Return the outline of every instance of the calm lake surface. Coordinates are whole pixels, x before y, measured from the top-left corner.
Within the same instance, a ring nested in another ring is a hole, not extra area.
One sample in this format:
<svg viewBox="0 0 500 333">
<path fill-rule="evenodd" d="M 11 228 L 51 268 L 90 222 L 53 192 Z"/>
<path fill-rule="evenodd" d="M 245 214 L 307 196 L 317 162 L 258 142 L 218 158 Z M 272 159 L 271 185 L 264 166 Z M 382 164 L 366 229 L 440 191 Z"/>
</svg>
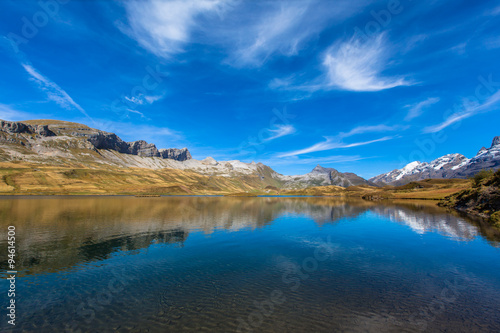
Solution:
<svg viewBox="0 0 500 333">
<path fill-rule="evenodd" d="M 7 326 L 6 309 L 7 279 L 0 280 L 2 307 L 1 331 L 54 332 L 319 332 L 500 332 L 500 233 L 485 225 L 447 212 L 428 202 L 388 202 L 346 201 L 336 198 L 303 197 L 299 198 L 172 197 L 150 198 L 120 197 L 49 197 L 43 198 L 0 198 L 0 241 L 2 269 L 6 269 L 7 227 L 14 224 L 17 234 L 16 327 Z"/>
</svg>

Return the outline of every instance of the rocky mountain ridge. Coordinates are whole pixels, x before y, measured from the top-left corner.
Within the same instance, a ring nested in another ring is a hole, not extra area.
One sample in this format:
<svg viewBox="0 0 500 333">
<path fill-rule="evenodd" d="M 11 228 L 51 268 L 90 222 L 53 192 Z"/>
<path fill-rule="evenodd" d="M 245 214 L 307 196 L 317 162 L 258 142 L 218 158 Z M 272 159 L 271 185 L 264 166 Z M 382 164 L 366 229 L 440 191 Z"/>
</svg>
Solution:
<svg viewBox="0 0 500 333">
<path fill-rule="evenodd" d="M 102 149 L 109 150 L 113 150 L 119 153 L 126 154 L 135 155 L 143 157 L 159 157 L 165 159 L 171 159 L 179 161 L 184 161 L 192 158 L 187 148 L 177 149 L 175 148 L 163 149 L 158 150 L 154 144 L 141 140 L 130 142 L 125 142 L 115 134 L 91 128 L 85 125 L 75 123 L 41 120 L 35 120 L 23 122 L 13 122 L 0 120 L 0 143 L 19 144 L 38 153 L 42 152 L 45 145 L 48 151 L 52 147 L 58 146 L 57 141 L 60 141 L 69 148 L 78 149 L 88 149 L 96 151 Z"/>
<path fill-rule="evenodd" d="M 428 163 L 415 161 L 402 168 L 366 180 L 353 173 L 344 173 L 332 168 L 325 168 L 319 165 L 307 174 L 294 176 L 282 175 L 262 163 L 245 163 L 237 160 L 217 161 L 210 157 L 200 160 L 193 159 L 187 148 L 178 149 L 174 148 L 159 149 L 153 144 L 142 140 L 126 142 L 115 134 L 91 128 L 85 125 L 63 121 L 49 120 L 33 120 L 20 122 L 0 121 L 0 161 L 7 162 L 12 161 L 55 165 L 76 166 L 84 168 L 142 168 L 155 170 L 170 169 L 192 171 L 205 176 L 218 176 L 242 179 L 249 176 L 259 179 L 262 185 L 286 189 L 301 189 L 318 186 L 365 186 L 404 185 L 410 182 L 431 178 L 445 179 L 450 178 L 466 178 L 483 169 L 500 169 L 500 137 L 495 137 L 490 148 L 482 148 L 475 157 L 469 159 L 460 154 L 448 154 Z"/>
<path fill-rule="evenodd" d="M 21 122 L 0 121 L 0 161 L 23 161 L 33 163 L 38 163 L 64 165 L 77 165 L 89 168 L 116 167 L 131 168 L 143 168 L 156 170 L 165 169 L 190 170 L 205 176 L 239 177 L 256 176 L 265 184 L 281 188 L 302 188 L 321 185 L 333 185 L 345 187 L 353 185 L 369 185 L 367 181 L 352 173 L 342 173 L 332 168 L 324 168 L 319 165 L 308 174 L 295 176 L 288 176 L 282 175 L 262 163 L 245 163 L 237 160 L 223 161 L 217 161 L 211 157 L 200 160 L 193 159 L 187 148 L 179 149 L 158 149 L 155 145 L 142 140 L 131 142 L 125 142 L 115 134 L 91 128 L 85 125 L 63 121 L 45 120 L 33 120 Z"/>
<path fill-rule="evenodd" d="M 496 136 L 493 140 L 490 148 L 481 147 L 477 155 L 470 159 L 461 154 L 448 154 L 438 158 L 428 163 L 416 161 L 409 163 L 405 167 L 374 177 L 369 180 L 379 185 L 393 185 L 397 186 L 406 184 L 413 181 L 417 181 L 431 178 L 436 179 L 467 178 L 484 169 L 491 169 L 496 170 L 500 168 L 500 136 Z"/>
<path fill-rule="evenodd" d="M 282 176 L 281 178 L 285 183 L 285 187 L 290 188 L 304 188 L 312 186 L 327 186 L 332 185 L 344 187 L 363 185 L 376 186 L 375 184 L 360 177 L 353 173 L 342 173 L 333 168 L 325 168 L 319 165 L 317 165 L 311 172 L 303 175 L 289 176 Z"/>
</svg>

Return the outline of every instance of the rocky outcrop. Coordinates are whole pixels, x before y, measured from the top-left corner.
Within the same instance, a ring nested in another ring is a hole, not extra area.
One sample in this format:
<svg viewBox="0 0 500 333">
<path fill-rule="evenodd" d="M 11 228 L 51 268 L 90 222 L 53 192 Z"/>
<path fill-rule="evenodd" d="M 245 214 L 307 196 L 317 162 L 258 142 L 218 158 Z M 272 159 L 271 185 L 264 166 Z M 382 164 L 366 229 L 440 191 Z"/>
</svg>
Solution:
<svg viewBox="0 0 500 333">
<path fill-rule="evenodd" d="M 447 197 L 438 204 L 441 206 L 457 209 L 456 210 L 483 217 L 489 219 L 490 223 L 500 228 L 500 169 L 494 173 L 486 171 L 480 172 L 473 177 L 473 183 L 472 187 L 451 195 Z"/>
<path fill-rule="evenodd" d="M 140 140 L 132 142 L 126 142 L 122 140 L 115 134 L 101 131 L 97 131 L 97 133 L 87 133 L 79 134 L 87 137 L 88 141 L 92 143 L 97 149 L 109 149 L 117 151 L 121 153 L 136 155 L 143 157 L 160 157 L 166 159 L 171 159 L 179 161 L 184 161 L 192 158 L 187 148 L 180 149 L 172 148 L 158 150 L 155 144 L 149 143 L 143 140 Z"/>
<path fill-rule="evenodd" d="M 141 140 L 137 141 L 136 141 L 129 143 L 129 149 L 128 153 L 133 155 L 137 155 L 143 157 L 160 157 L 160 154 L 158 150 L 154 144 Z"/>
<path fill-rule="evenodd" d="M 492 143 L 492 147 L 496 146 L 500 146 L 500 136 L 496 136 L 493 140 Z"/>
<path fill-rule="evenodd" d="M 158 150 L 154 144 L 141 140 L 130 142 L 125 142 L 115 134 L 91 128 L 81 124 L 54 121 L 48 125 L 37 124 L 33 124 L 31 120 L 29 124 L 21 122 L 13 122 L 0 120 L 0 141 L 11 143 L 18 143 L 23 145 L 32 146 L 41 145 L 37 138 L 52 137 L 67 138 L 67 140 L 56 141 L 51 147 L 56 149 L 59 144 L 61 149 L 68 149 L 68 141 L 72 141 L 71 147 L 84 149 L 103 150 L 112 150 L 124 154 L 129 154 L 144 157 L 160 157 L 164 159 L 171 159 L 179 161 L 185 161 L 192 158 L 187 148 L 179 149 L 174 148 Z M 90 148 L 87 143 L 91 144 Z"/>
<path fill-rule="evenodd" d="M 0 120 L 0 131 L 11 134 L 35 134 L 41 136 L 55 136 L 56 134 L 51 131 L 47 125 L 29 125 L 19 122 L 12 122 Z"/>
<path fill-rule="evenodd" d="M 403 168 L 394 170 L 388 173 L 382 174 L 372 178 L 370 180 L 380 185 L 384 185 L 388 184 L 397 186 L 406 184 L 412 182 L 431 178 L 434 179 L 468 178 L 482 170 L 489 169 L 496 170 L 500 168 L 500 135 L 493 139 L 491 147 L 488 149 L 482 146 L 477 155 L 470 159 L 460 154 L 451 154 L 445 155 L 428 163 L 415 161 L 408 164 Z"/>
<path fill-rule="evenodd" d="M 160 149 L 159 152 L 161 157 L 167 159 L 173 159 L 179 161 L 184 161 L 192 159 L 192 157 L 190 153 L 187 148 L 185 148 L 179 149 L 172 148 L 168 149 Z"/>
<path fill-rule="evenodd" d="M 96 149 L 108 149 L 117 151 L 121 153 L 129 153 L 129 144 L 120 139 L 117 135 L 113 133 L 109 133 L 101 131 L 97 131 L 93 133 L 87 133 L 75 132 L 71 133 L 75 136 L 81 136 L 85 137 Z"/>
</svg>

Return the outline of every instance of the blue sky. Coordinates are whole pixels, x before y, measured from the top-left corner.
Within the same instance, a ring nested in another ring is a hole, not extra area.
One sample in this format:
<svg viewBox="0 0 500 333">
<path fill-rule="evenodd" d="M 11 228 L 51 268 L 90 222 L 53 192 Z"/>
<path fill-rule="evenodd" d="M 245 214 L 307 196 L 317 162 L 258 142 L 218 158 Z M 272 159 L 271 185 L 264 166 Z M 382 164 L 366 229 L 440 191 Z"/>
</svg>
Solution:
<svg viewBox="0 0 500 333">
<path fill-rule="evenodd" d="M 127 141 L 143 139 L 160 147 L 188 147 L 196 159 L 211 156 L 218 160 L 261 161 L 283 174 L 300 174 L 310 171 L 316 164 L 369 177 L 398 168 L 413 160 L 428 161 L 448 153 L 461 153 L 471 158 L 483 146 L 489 147 L 493 137 L 499 135 L 500 77 L 500 3 L 493 1 L 432 0 L 428 1 L 384 1 L 342 0 L 332 1 L 225 1 L 220 0 L 178 1 L 110 1 L 44 0 L 39 1 L 0 1 L 0 120 L 53 119 L 73 121 L 116 133 Z"/>
</svg>

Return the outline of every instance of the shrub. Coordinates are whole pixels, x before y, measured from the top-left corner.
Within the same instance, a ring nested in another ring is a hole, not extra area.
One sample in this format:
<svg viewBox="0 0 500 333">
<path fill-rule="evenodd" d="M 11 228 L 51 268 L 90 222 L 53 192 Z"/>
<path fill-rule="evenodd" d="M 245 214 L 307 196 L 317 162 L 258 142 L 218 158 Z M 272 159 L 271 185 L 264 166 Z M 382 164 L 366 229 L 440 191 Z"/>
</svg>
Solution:
<svg viewBox="0 0 500 333">
<path fill-rule="evenodd" d="M 500 211 L 493 213 L 490 217 L 490 221 L 494 226 L 499 227 L 500 227 Z"/>
<path fill-rule="evenodd" d="M 480 187 L 483 180 L 493 176 L 494 173 L 493 170 L 481 170 L 473 176 L 471 178 L 473 187 Z"/>
</svg>

